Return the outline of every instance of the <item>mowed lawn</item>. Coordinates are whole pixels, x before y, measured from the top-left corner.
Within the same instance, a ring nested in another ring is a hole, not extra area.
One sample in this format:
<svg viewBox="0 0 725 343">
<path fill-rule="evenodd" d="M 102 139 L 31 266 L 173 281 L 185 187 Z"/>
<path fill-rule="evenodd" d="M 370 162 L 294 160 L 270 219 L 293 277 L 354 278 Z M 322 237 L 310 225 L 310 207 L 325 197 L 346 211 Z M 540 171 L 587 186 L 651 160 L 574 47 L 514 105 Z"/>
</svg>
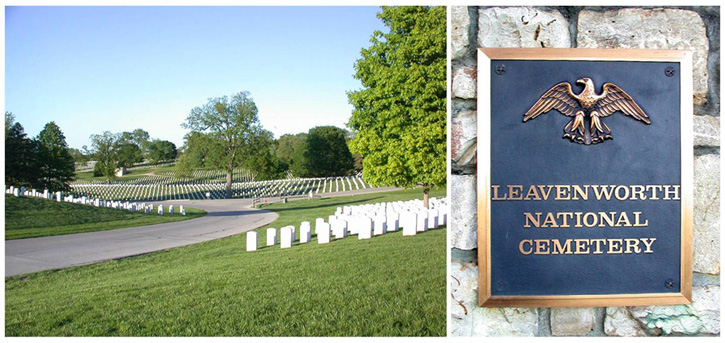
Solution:
<svg viewBox="0 0 725 343">
<path fill-rule="evenodd" d="M 91 206 L 30 197 L 16 197 L 5 194 L 5 240 L 49 236 L 114 229 L 171 222 L 197 218 L 206 214 L 203 210 L 185 207 L 187 215 L 183 216 L 177 213 L 172 215 L 166 213 L 162 216 L 155 213 L 134 212 L 109 208 L 98 208 Z"/>
<path fill-rule="evenodd" d="M 245 252 L 245 234 L 141 256 L 55 271 L 40 272 L 6 279 L 6 336 L 399 336 L 442 336 L 446 334 L 446 229 L 436 229 L 413 236 L 402 236 L 400 231 L 360 241 L 354 236 L 319 246 L 315 240 L 306 244 L 295 243 L 292 248 L 266 247 L 254 252 Z M 412 190 L 275 204 L 265 207 L 279 212 L 280 218 L 269 226 L 275 228 L 333 214 L 337 206 L 418 198 L 422 195 L 420 190 Z M 443 196 L 445 190 L 433 191 L 432 196 Z"/>
</svg>

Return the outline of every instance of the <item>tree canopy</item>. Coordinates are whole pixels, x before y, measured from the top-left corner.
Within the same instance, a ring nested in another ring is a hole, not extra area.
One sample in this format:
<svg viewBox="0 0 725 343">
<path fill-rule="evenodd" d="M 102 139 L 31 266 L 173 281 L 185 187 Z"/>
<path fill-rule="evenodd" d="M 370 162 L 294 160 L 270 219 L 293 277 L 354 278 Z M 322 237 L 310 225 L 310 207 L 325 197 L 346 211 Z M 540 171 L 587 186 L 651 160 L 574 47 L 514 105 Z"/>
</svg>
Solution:
<svg viewBox="0 0 725 343">
<path fill-rule="evenodd" d="M 64 135 L 60 129 L 55 123 L 51 121 L 45 125 L 44 129 L 39 134 L 37 139 L 39 144 L 39 157 L 37 165 L 40 175 L 40 187 L 54 191 L 67 191 L 71 189 L 69 183 L 75 179 L 75 165 L 74 160 L 69 151 Z"/>
<path fill-rule="evenodd" d="M 364 89 L 348 92 L 348 98 L 354 109 L 348 125 L 355 137 L 350 143 L 350 150 L 363 156 L 363 177 L 372 184 L 412 187 L 422 183 L 427 187 L 445 185 L 446 179 L 446 7 L 384 7 L 378 16 L 389 29 L 387 33 L 379 31 L 374 32 L 371 40 L 372 46 L 361 50 L 361 57 L 355 64 L 355 77 L 361 81 Z"/>
<path fill-rule="evenodd" d="M 194 131 L 207 134 L 211 142 L 219 148 L 208 150 L 214 156 L 210 156 L 209 161 L 215 168 L 226 171 L 226 197 L 230 199 L 232 195 L 231 186 L 234 169 L 243 165 L 244 160 L 255 153 L 256 143 L 263 131 L 257 115 L 258 110 L 249 92 L 244 91 L 235 94 L 230 97 L 226 96 L 209 99 L 207 103 L 199 107 L 193 108 L 182 127 Z"/>
<path fill-rule="evenodd" d="M 350 173 L 353 168 L 353 158 L 348 148 L 346 139 L 347 131 L 343 129 L 333 126 L 320 126 L 310 129 L 302 147 L 297 149 L 294 154 L 293 163 L 291 169 L 296 176 L 313 177 L 324 177 L 345 175 Z"/>
</svg>

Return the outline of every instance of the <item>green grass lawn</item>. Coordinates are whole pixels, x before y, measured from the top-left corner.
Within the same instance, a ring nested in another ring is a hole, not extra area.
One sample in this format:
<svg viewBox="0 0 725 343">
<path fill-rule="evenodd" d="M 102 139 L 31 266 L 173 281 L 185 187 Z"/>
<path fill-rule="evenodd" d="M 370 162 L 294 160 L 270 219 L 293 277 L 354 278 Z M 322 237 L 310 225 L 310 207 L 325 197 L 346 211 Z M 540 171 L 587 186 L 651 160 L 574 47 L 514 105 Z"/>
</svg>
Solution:
<svg viewBox="0 0 725 343">
<path fill-rule="evenodd" d="M 314 240 L 306 244 L 296 243 L 292 248 L 266 247 L 254 252 L 245 252 L 245 234 L 140 256 L 56 271 L 41 272 L 6 279 L 6 336 L 442 336 L 446 334 L 446 229 L 436 229 L 413 236 L 402 236 L 400 231 L 360 241 L 354 236 L 320 245 Z M 278 227 L 333 214 L 337 206 L 421 197 L 420 190 L 414 190 L 275 204 L 265 207 L 277 211 L 281 217 L 269 226 Z M 432 192 L 441 197 L 444 191 Z"/>
<path fill-rule="evenodd" d="M 58 235 L 115 229 L 171 222 L 197 218 L 206 214 L 203 210 L 185 207 L 187 215 L 183 216 L 177 213 L 172 215 L 167 213 L 162 216 L 154 213 L 133 212 L 108 208 L 97 208 L 93 206 L 69 203 L 31 197 L 16 197 L 5 194 L 5 239 L 7 240 Z"/>
</svg>

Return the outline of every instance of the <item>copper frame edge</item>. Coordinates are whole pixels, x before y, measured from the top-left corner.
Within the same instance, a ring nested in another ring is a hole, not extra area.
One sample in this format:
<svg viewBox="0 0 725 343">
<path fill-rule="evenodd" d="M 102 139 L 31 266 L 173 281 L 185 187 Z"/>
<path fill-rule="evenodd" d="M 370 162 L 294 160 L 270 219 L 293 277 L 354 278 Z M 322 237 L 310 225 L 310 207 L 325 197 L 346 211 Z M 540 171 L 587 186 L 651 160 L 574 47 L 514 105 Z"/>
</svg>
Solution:
<svg viewBox="0 0 725 343">
<path fill-rule="evenodd" d="M 670 305 L 688 304 L 692 302 L 693 250 L 693 180 L 694 173 L 693 116 L 692 52 L 688 50 L 652 50 L 553 48 L 479 48 L 477 50 L 477 66 L 478 70 L 477 85 L 477 180 L 477 232 L 479 272 L 478 277 L 478 305 L 484 307 L 588 307 Z M 490 199 L 488 191 L 490 187 L 490 143 L 490 62 L 497 59 L 522 60 L 558 60 L 680 62 L 681 190 L 681 226 L 680 293 L 605 294 L 601 295 L 508 296 L 498 297 L 491 297 Z M 481 270 L 481 264 L 485 265 L 485 271 Z"/>
</svg>

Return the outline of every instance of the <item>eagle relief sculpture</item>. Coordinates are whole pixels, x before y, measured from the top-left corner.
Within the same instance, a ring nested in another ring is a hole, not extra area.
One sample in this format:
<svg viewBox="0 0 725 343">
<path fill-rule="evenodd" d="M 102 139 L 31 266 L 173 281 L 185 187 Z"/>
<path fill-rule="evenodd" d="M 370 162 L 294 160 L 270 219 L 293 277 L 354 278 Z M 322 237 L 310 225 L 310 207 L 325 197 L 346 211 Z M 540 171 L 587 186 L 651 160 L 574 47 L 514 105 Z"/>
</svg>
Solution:
<svg viewBox="0 0 725 343">
<path fill-rule="evenodd" d="M 648 116 L 633 99 L 632 97 L 615 84 L 607 83 L 603 85 L 601 94 L 597 94 L 593 82 L 590 78 L 581 78 L 576 81 L 585 85 L 583 91 L 577 95 L 573 93 L 571 84 L 567 82 L 562 82 L 554 86 L 542 95 L 539 100 L 524 114 L 523 123 L 542 114 L 555 109 L 567 116 L 574 117 L 565 125 L 563 138 L 568 138 L 573 142 L 587 145 L 600 143 L 607 139 L 612 139 L 611 130 L 602 119 L 618 111 L 650 125 Z"/>
</svg>

